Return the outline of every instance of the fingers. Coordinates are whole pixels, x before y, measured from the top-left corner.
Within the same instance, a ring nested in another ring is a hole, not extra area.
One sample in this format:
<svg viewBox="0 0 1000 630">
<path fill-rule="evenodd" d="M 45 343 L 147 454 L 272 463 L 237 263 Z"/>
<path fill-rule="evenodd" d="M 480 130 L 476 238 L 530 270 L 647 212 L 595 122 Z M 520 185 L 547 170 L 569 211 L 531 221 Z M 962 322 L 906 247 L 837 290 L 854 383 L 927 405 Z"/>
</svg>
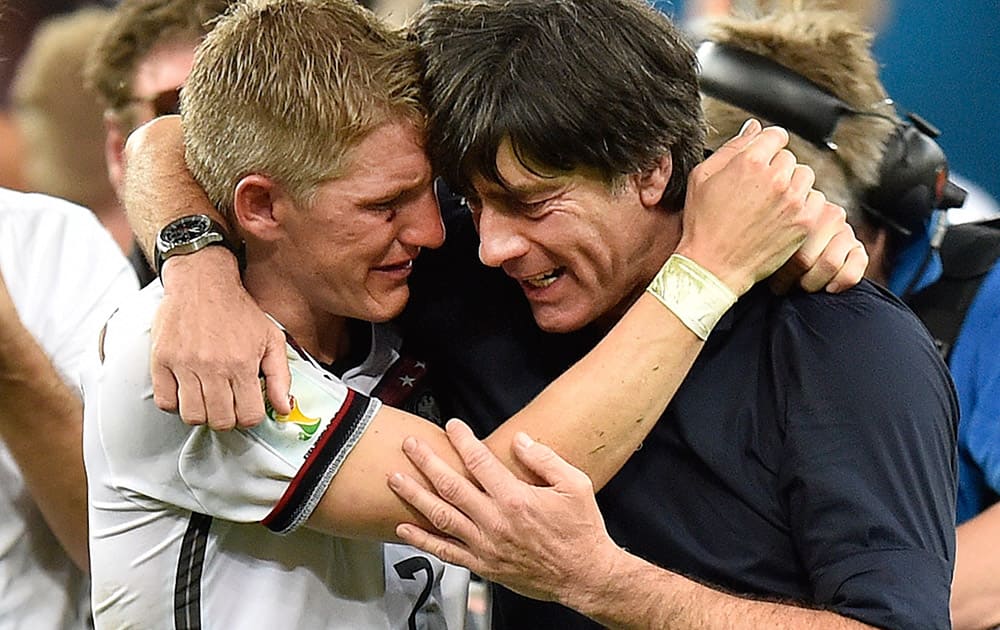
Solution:
<svg viewBox="0 0 1000 630">
<path fill-rule="evenodd" d="M 464 566 L 477 573 L 481 573 L 482 571 L 476 557 L 472 554 L 468 550 L 461 542 L 433 534 L 415 525 L 404 523 L 397 526 L 396 531 L 397 536 L 405 543 L 429 553 L 448 563 Z"/>
<path fill-rule="evenodd" d="M 793 196 L 804 198 L 808 204 L 807 196 L 812 189 L 815 182 L 815 173 L 813 169 L 807 165 L 797 164 L 794 167 L 789 186 L 789 191 Z"/>
<path fill-rule="evenodd" d="M 827 202 L 824 194 L 815 190 L 807 189 L 803 211 L 803 220 L 813 225 L 805 239 L 792 256 L 769 280 L 771 290 L 778 294 L 784 294 L 800 281 L 804 274 L 815 267 L 817 261 L 823 254 L 832 239 L 846 225 L 845 214 L 840 207 Z M 814 179 L 809 168 L 810 175 L 802 177 L 800 183 L 804 184 Z M 844 263 L 842 258 L 836 261 L 837 270 Z"/>
<path fill-rule="evenodd" d="M 845 274 L 840 277 L 840 282 L 846 284 L 858 267 L 859 255 L 850 253 L 861 245 L 847 221 L 846 213 L 842 207 L 826 201 L 825 196 L 817 191 L 809 191 L 805 212 L 812 217 L 812 227 L 807 238 L 786 267 L 799 271 L 797 281 L 804 290 L 812 292 L 820 290 L 833 280 L 845 266 L 848 260 L 852 261 Z"/>
<path fill-rule="evenodd" d="M 830 283 L 826 286 L 825 291 L 832 293 L 839 293 L 858 284 L 864 276 L 867 270 L 869 263 L 869 257 L 867 252 L 862 244 L 858 243 L 849 253 L 844 265 Z"/>
<path fill-rule="evenodd" d="M 242 429 L 252 428 L 263 420 L 265 413 L 262 385 L 259 378 L 246 374 L 230 379 L 229 385 L 233 393 L 235 409 L 235 419 L 236 427 Z M 277 410 L 279 414 L 286 415 L 291 411 Z M 287 405 L 287 395 L 285 399 Z"/>
<path fill-rule="evenodd" d="M 192 372 L 184 372 L 174 375 L 176 379 L 178 403 L 177 409 L 184 423 L 194 426 L 207 424 L 211 429 L 219 431 L 228 431 L 233 429 L 236 425 L 232 392 L 228 380 L 220 377 L 211 377 L 201 380 Z"/>
<path fill-rule="evenodd" d="M 212 430 L 219 431 L 228 431 L 233 429 L 236 425 L 234 394 L 229 378 L 212 374 L 206 376 L 202 376 L 200 380 L 202 397 L 204 401 L 204 409 L 207 416 L 207 423 Z"/>
<path fill-rule="evenodd" d="M 783 165 L 789 178 L 795 162 L 794 155 L 785 149 L 789 140 L 788 132 L 780 127 L 772 126 L 764 129 L 749 140 L 743 150 L 739 154 L 732 156 L 745 159 L 752 164 L 762 164 Z"/>
<path fill-rule="evenodd" d="M 184 422 L 193 426 L 203 425 L 207 423 L 208 416 L 200 382 L 195 373 L 185 372 L 174 372 L 177 385 L 177 410 Z"/>
<path fill-rule="evenodd" d="M 423 515 L 437 531 L 461 540 L 473 540 L 478 534 L 478 527 L 465 515 L 482 515 L 488 511 L 488 499 L 472 483 L 442 460 L 427 445 L 412 436 L 403 441 L 403 451 L 415 466 L 430 482 L 436 492 L 430 491 L 407 474 L 395 473 L 389 477 L 389 486 L 396 494 Z"/>
<path fill-rule="evenodd" d="M 444 508 L 453 506 L 476 521 L 481 521 L 491 516 L 489 498 L 467 478 L 442 459 L 425 443 L 413 437 L 407 437 L 403 442 L 402 449 L 408 458 L 430 483 L 438 495 L 419 493 L 412 498 L 423 499 L 423 503 L 414 506 L 424 514 L 437 529 L 450 535 L 471 536 L 474 528 L 464 515 L 461 520 Z"/>
<path fill-rule="evenodd" d="M 437 532 L 465 541 L 478 539 L 479 529 L 458 506 L 429 490 L 411 476 L 403 473 L 393 473 L 388 480 L 388 485 L 398 497 L 418 511 Z M 469 492 L 479 492 L 470 484 Z M 442 489 L 435 488 L 439 494 Z"/>
<path fill-rule="evenodd" d="M 288 415 L 291 411 L 289 395 L 291 380 L 284 336 L 278 328 L 272 325 L 271 330 L 266 340 L 260 367 L 264 378 L 267 396 L 276 412 L 283 415 Z M 248 407 L 255 401 L 248 401 L 237 397 L 238 406 L 247 403 L 249 416 L 237 415 L 241 424 L 248 421 L 253 421 L 253 415 L 258 410 Z M 263 414 L 262 406 L 259 415 Z M 257 395 L 261 393 L 257 388 Z"/>
<path fill-rule="evenodd" d="M 702 174 L 706 179 L 722 168 L 752 140 L 762 129 L 760 122 L 752 118 L 746 121 L 738 134 L 713 152 L 700 166 L 704 172 Z"/>
<path fill-rule="evenodd" d="M 788 144 L 789 138 L 788 132 L 780 127 L 773 126 L 762 129 L 757 121 L 752 119 L 752 124 L 745 126 L 742 134 L 729 141 L 692 171 L 692 176 L 698 183 L 702 183 L 722 170 L 737 158 L 745 160 L 750 164 L 768 165 L 783 148 Z"/>
<path fill-rule="evenodd" d="M 592 495 L 594 488 L 589 477 L 582 471 L 573 466 L 562 458 L 547 445 L 534 441 L 526 433 L 519 433 L 515 436 L 514 445 L 514 453 L 518 460 L 550 486 L 558 488 L 564 485 L 568 482 L 575 487 L 588 486 Z"/>
<path fill-rule="evenodd" d="M 466 468 L 472 476 L 488 494 L 495 495 L 501 489 L 507 487 L 517 479 L 503 463 L 490 451 L 488 447 L 475 436 L 470 428 L 463 421 L 456 419 L 451 419 L 446 425 L 446 431 L 452 445 L 460 456 Z"/>
<path fill-rule="evenodd" d="M 835 278 L 846 265 L 852 252 L 864 251 L 860 243 L 854 236 L 853 231 L 841 231 L 836 234 L 814 265 L 801 277 L 800 284 L 803 289 L 809 292 L 815 292 L 822 289 Z M 842 285 L 847 282 L 847 278 L 843 278 L 837 283 Z M 856 272 L 856 262 L 852 267 Z M 864 257 L 867 261 L 867 253 Z"/>
<path fill-rule="evenodd" d="M 172 371 L 165 366 L 154 361 L 151 370 L 154 401 L 158 408 L 166 412 L 175 413 L 178 411 L 178 392 L 179 386 Z"/>
<path fill-rule="evenodd" d="M 814 215 L 812 228 L 805 240 L 797 251 L 794 257 L 803 270 L 812 269 L 823 255 L 831 241 L 841 232 L 846 224 L 846 213 L 840 206 L 827 202 L 824 194 L 816 190 L 812 190 L 807 194 L 805 212 Z M 836 269 L 842 265 L 844 259 L 838 259 L 836 263 Z"/>
</svg>

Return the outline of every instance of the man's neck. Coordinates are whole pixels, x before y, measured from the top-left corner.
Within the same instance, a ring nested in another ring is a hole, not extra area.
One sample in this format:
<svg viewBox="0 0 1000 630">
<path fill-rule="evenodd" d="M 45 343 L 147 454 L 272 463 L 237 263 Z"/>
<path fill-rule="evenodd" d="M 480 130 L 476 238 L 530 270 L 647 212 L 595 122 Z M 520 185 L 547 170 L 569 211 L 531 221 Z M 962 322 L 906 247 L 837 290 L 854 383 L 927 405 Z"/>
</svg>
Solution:
<svg viewBox="0 0 1000 630">
<path fill-rule="evenodd" d="M 590 326 L 604 333 L 611 329 L 624 315 L 627 311 L 642 295 L 649 284 L 676 248 L 682 235 L 682 212 L 665 211 L 662 220 L 658 222 L 658 227 L 644 257 L 635 264 L 642 267 L 637 283 L 627 295 L 614 307 L 591 323 Z"/>
<path fill-rule="evenodd" d="M 321 363 L 330 364 L 349 354 L 351 347 L 350 336 L 347 332 L 348 318 L 326 312 L 315 307 L 295 288 L 282 279 L 282 275 L 272 269 L 265 270 L 249 262 L 242 278 L 247 290 L 263 310 L 280 323 L 300 347 Z"/>
</svg>

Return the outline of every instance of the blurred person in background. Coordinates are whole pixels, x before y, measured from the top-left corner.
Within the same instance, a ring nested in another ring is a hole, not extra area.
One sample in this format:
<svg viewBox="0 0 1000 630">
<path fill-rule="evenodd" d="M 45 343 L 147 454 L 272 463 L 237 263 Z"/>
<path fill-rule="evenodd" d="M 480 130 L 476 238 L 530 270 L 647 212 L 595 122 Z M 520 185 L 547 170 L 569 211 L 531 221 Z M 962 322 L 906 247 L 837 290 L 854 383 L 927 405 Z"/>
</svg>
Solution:
<svg viewBox="0 0 1000 630">
<path fill-rule="evenodd" d="M 88 626 L 89 612 L 86 484 L 82 456 L 81 374 L 96 363 L 98 332 L 117 305 L 136 290 L 136 279 L 126 259 L 90 211 L 60 199 L 0 189 L 0 400 L 4 401 L 0 417 L 0 628 L 79 630 Z"/>
<path fill-rule="evenodd" d="M 0 416 L 0 627 L 14 629 L 81 630 L 91 626 L 86 573 L 88 569 L 86 486 L 82 457 L 81 373 L 96 361 L 98 331 L 119 302 L 136 290 L 136 280 L 124 256 L 90 211 L 63 200 L 39 194 L 26 194 L 0 188 L 0 400 L 5 401 Z M 5 10 L 0 1 L 0 24 Z"/>
<path fill-rule="evenodd" d="M 0 186 L 22 190 L 25 186 L 23 173 L 24 143 L 19 130 L 13 119 L 13 114 L 10 104 L 10 87 L 20 59 L 30 42 L 35 29 L 46 18 L 84 6 L 99 5 L 109 6 L 114 4 L 114 0 L 6 0 L 0 27 Z"/>
<path fill-rule="evenodd" d="M 213 20 L 225 12 L 231 0 L 123 0 L 115 9 L 110 23 L 91 50 L 86 62 L 85 75 L 86 85 L 99 95 L 104 109 L 103 117 L 105 130 L 104 153 L 108 177 L 115 191 L 120 195 L 124 176 L 124 148 L 127 137 L 133 130 L 156 117 L 179 112 L 179 92 L 192 68 L 195 48 L 210 28 Z M 156 275 L 138 247 L 130 247 L 130 257 L 144 286 Z"/>
<path fill-rule="evenodd" d="M 26 143 L 25 160 L 25 189 L 69 200 L 92 210 L 125 254 L 132 252 L 133 236 L 116 193 L 109 180 L 105 166 L 103 108 L 95 94 L 84 86 L 83 68 L 89 50 L 111 21 L 112 9 L 100 7 L 87 7 L 46 19 L 35 32 L 30 45 L 20 63 L 13 87 L 15 119 Z"/>
</svg>

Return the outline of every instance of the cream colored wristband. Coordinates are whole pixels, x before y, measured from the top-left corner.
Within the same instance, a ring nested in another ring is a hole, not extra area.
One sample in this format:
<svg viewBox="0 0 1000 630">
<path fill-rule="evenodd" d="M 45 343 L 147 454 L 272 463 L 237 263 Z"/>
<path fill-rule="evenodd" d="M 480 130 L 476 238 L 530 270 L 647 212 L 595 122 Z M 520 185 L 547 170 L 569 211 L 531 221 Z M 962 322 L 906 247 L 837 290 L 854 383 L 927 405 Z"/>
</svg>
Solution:
<svg viewBox="0 0 1000 630">
<path fill-rule="evenodd" d="M 695 262 L 679 254 L 672 254 L 646 289 L 669 309 L 693 332 L 704 341 L 717 323 L 736 301 L 738 296 L 710 272 Z"/>
</svg>

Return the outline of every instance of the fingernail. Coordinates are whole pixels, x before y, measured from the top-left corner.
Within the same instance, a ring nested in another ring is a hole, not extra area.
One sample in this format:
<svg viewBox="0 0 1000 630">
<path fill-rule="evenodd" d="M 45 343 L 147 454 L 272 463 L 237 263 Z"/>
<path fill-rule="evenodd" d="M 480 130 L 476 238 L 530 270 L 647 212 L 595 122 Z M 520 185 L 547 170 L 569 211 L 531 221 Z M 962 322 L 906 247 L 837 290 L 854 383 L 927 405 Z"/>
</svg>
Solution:
<svg viewBox="0 0 1000 630">
<path fill-rule="evenodd" d="M 411 436 L 404 439 L 402 444 L 402 448 L 404 452 L 412 452 L 416 449 L 417 443 L 415 438 Z"/>
<path fill-rule="evenodd" d="M 746 121 L 741 128 L 739 134 L 740 136 L 749 135 L 752 133 L 756 133 L 759 129 L 759 122 L 755 119 L 751 118 Z"/>
<path fill-rule="evenodd" d="M 826 290 L 830 293 L 838 293 L 841 289 L 840 283 L 832 282 L 827 285 Z"/>
<path fill-rule="evenodd" d="M 534 440 L 532 440 L 526 433 L 520 432 L 515 435 L 514 440 L 516 445 L 522 448 L 527 448 L 534 444 Z"/>
<path fill-rule="evenodd" d="M 388 485 L 393 489 L 397 489 L 401 486 L 403 481 L 403 477 L 401 473 L 396 472 L 391 474 L 388 478 Z"/>
</svg>

